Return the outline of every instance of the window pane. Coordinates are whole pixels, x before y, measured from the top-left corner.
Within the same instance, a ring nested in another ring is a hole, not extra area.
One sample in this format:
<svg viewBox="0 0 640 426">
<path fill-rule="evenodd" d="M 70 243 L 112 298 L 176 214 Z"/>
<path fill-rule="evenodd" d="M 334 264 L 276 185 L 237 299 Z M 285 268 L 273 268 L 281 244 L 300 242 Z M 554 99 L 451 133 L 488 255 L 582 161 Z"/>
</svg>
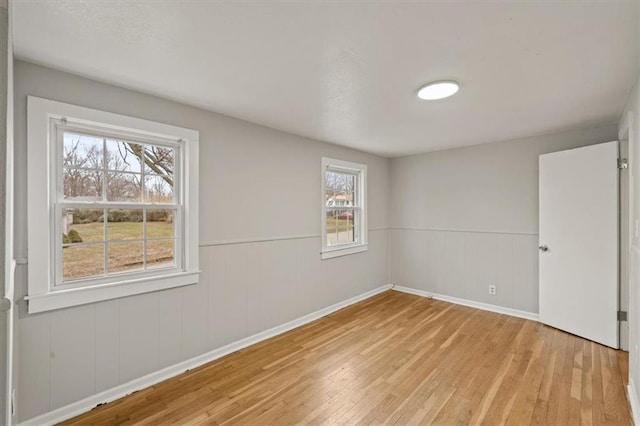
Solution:
<svg viewBox="0 0 640 426">
<path fill-rule="evenodd" d="M 334 202 L 336 207 L 354 207 L 354 193 L 346 191 L 337 191 L 334 198 Z"/>
<path fill-rule="evenodd" d="M 357 223 L 358 217 L 355 211 L 351 210 L 347 212 L 349 214 L 346 220 L 347 229 L 346 230 L 346 234 L 347 242 L 350 243 L 358 241 L 358 231 L 356 223 Z"/>
<path fill-rule="evenodd" d="M 102 199 L 102 189 L 104 174 L 102 170 L 87 170 L 83 169 L 63 168 L 63 176 L 64 198 L 78 200 L 98 201 Z"/>
<path fill-rule="evenodd" d="M 61 219 L 62 240 L 64 244 L 73 244 L 93 242 L 101 242 L 104 238 L 104 224 L 103 209 L 63 209 Z"/>
<path fill-rule="evenodd" d="M 338 234 L 338 218 L 337 220 L 338 211 L 333 209 L 327 209 L 326 214 L 326 227 L 327 245 L 330 246 L 336 245 L 338 242 L 337 238 Z"/>
<path fill-rule="evenodd" d="M 337 186 L 338 176 L 339 174 L 335 172 L 327 171 L 325 174 L 325 187 L 333 189 L 338 187 Z"/>
<path fill-rule="evenodd" d="M 174 244 L 175 240 L 171 239 L 172 240 L 159 240 L 147 241 L 146 246 L 146 261 L 147 269 L 166 267 L 172 267 L 175 265 L 174 260 Z"/>
<path fill-rule="evenodd" d="M 167 176 L 172 178 L 174 174 L 174 149 L 165 147 L 150 145 L 146 145 L 144 148 L 144 159 L 145 173 L 149 174 L 162 175 Z"/>
<path fill-rule="evenodd" d="M 332 171 L 327 171 L 325 177 L 325 186 L 328 188 L 332 188 L 341 191 L 352 192 L 355 190 L 356 176 L 352 174 L 338 172 Z"/>
<path fill-rule="evenodd" d="M 108 273 L 127 271 L 143 270 L 143 244 L 141 240 L 137 242 L 121 243 L 108 243 Z"/>
<path fill-rule="evenodd" d="M 331 246 L 352 243 L 356 241 L 355 235 L 354 210 L 329 209 L 327 212 L 326 224 L 327 240 L 327 245 Z"/>
<path fill-rule="evenodd" d="M 65 281 L 94 276 L 101 275 L 104 273 L 104 244 L 94 244 L 90 245 L 68 246 L 63 248 L 62 252 L 63 272 L 63 280 Z"/>
<path fill-rule="evenodd" d="M 334 190 L 326 187 L 325 192 L 325 205 L 328 207 L 335 207 L 335 196 L 336 194 Z"/>
<path fill-rule="evenodd" d="M 140 159 L 142 154 L 142 145 L 130 142 L 120 140 L 106 139 L 107 157 L 107 169 L 115 171 L 141 173 L 142 171 L 142 164 Z"/>
<path fill-rule="evenodd" d="M 141 201 L 141 175 L 132 173 L 124 173 L 108 172 L 107 189 L 107 201 L 114 201 L 137 202 Z"/>
<path fill-rule="evenodd" d="M 108 240 L 124 240 L 135 239 L 139 240 L 143 238 L 143 210 L 137 209 L 109 209 L 107 212 L 107 220 Z"/>
<path fill-rule="evenodd" d="M 325 180 L 326 192 L 325 197 L 328 207 L 350 207 L 357 206 L 357 176 L 353 174 L 331 171 L 327 171 L 325 175 Z"/>
<path fill-rule="evenodd" d="M 103 162 L 103 139 L 89 136 L 81 135 L 70 132 L 64 132 L 63 139 L 63 166 L 70 168 L 84 168 L 101 169 Z"/>
<path fill-rule="evenodd" d="M 175 228 L 174 221 L 176 210 L 158 209 L 152 209 L 147 211 L 146 216 L 146 238 L 173 238 L 175 235 Z"/>
<path fill-rule="evenodd" d="M 145 178 L 145 202 L 166 203 L 174 203 L 173 184 L 173 180 L 170 176 L 147 175 Z"/>
</svg>

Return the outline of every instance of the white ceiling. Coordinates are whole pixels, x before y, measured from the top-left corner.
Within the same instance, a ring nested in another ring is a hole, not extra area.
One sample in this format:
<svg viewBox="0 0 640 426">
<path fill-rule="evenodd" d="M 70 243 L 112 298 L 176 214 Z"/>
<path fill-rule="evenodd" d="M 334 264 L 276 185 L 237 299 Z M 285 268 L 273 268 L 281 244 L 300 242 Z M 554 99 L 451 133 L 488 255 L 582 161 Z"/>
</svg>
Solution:
<svg viewBox="0 0 640 426">
<path fill-rule="evenodd" d="M 16 0 L 14 4 L 15 53 L 22 59 L 219 112 L 286 131 L 387 156 L 395 156 L 529 136 L 617 122 L 638 71 L 638 1 L 579 2 L 559 1 L 521 2 L 248 2 L 178 1 Z M 463 89 L 454 97 L 439 101 L 420 101 L 414 93 L 425 82 L 446 78 L 460 80 Z"/>
</svg>

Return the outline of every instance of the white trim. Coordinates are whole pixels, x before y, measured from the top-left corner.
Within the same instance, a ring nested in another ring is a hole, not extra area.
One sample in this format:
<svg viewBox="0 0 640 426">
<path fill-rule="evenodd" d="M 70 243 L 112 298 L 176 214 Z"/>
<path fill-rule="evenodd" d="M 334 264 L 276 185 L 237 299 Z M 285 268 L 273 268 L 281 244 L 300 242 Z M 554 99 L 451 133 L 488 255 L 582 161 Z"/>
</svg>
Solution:
<svg viewBox="0 0 640 426">
<path fill-rule="evenodd" d="M 20 425 L 52 425 L 88 411 L 100 404 L 110 402 L 132 393 L 181 374 L 188 370 L 198 367 L 244 348 L 278 335 L 316 320 L 348 306 L 369 298 L 390 289 L 391 285 L 387 284 L 296 319 L 229 344 L 225 346 L 181 362 L 91 396 L 20 423 Z"/>
<path fill-rule="evenodd" d="M 618 140 L 622 140 L 629 129 L 631 129 L 633 125 L 633 113 L 634 112 L 630 111 L 625 115 L 624 115 L 621 122 L 618 127 Z M 632 135 L 628 135 L 629 138 Z"/>
<path fill-rule="evenodd" d="M 627 170 L 627 188 L 626 195 L 622 193 L 623 174 L 619 173 L 619 192 L 618 205 L 619 209 L 618 262 L 619 266 L 618 277 L 618 310 L 623 310 L 621 306 L 626 305 L 629 317 L 626 322 L 618 321 L 618 348 L 630 353 L 631 345 L 630 322 L 632 311 L 632 306 L 630 294 L 633 284 L 631 280 L 632 250 L 632 246 L 634 239 L 634 216 L 633 171 L 634 165 L 632 164 L 633 156 L 633 115 L 630 110 L 624 118 L 618 130 L 618 151 L 619 159 L 621 155 L 620 147 L 623 140 L 627 141 Z M 627 206 L 627 224 L 622 223 L 623 214 L 622 207 L 622 202 L 626 196 Z M 621 247 L 622 235 L 626 226 L 627 242 L 626 247 Z M 622 264 L 622 248 L 627 254 L 626 265 Z M 626 288 L 626 300 L 622 299 L 624 285 Z M 621 281 L 626 273 L 626 282 Z"/>
<path fill-rule="evenodd" d="M 191 284 L 197 281 L 199 270 L 198 236 L 199 144 L 199 132 L 184 128 L 30 96 L 27 100 L 28 115 L 27 130 L 28 169 L 27 210 L 29 228 L 28 237 L 28 287 L 29 313 L 44 311 Z M 109 285 L 102 285 L 102 278 L 76 291 L 59 290 L 55 287 L 54 260 L 60 256 L 59 234 L 53 235 L 50 229 L 57 229 L 53 222 L 59 189 L 55 189 L 57 164 L 54 156 L 58 148 L 50 127 L 52 119 L 65 119 L 65 125 L 87 127 L 98 126 L 105 131 L 154 139 L 158 139 L 161 144 L 170 142 L 181 145 L 176 151 L 176 175 L 182 175 L 182 185 L 174 189 L 179 219 L 176 223 L 177 246 L 176 251 L 176 263 L 178 268 L 156 276 L 153 283 L 138 274 L 121 275 L 109 277 Z"/>
<path fill-rule="evenodd" d="M 14 235 L 15 176 L 14 153 L 15 149 L 14 132 L 14 71 L 13 30 L 13 1 L 7 4 L 7 47 L 6 56 L 7 62 L 6 117 L 6 128 L 5 173 L 5 219 L 4 248 L 5 252 L 4 265 L 4 297 L 10 301 L 11 308 L 6 315 L 6 328 L 5 363 L 3 367 L 5 372 L 4 395 L 4 413 L 0 413 L 0 422 L 9 425 L 13 424 L 15 410 L 13 396 L 17 377 L 14 373 L 15 343 L 16 338 L 15 323 L 17 316 L 15 312 L 15 271 L 16 267 L 14 245 L 15 240 Z"/>
<path fill-rule="evenodd" d="M 636 425 L 640 425 L 640 403 L 635 385 L 633 379 L 629 378 L 629 382 L 627 386 L 627 397 L 631 408 L 633 423 Z"/>
<path fill-rule="evenodd" d="M 359 253 L 364 252 L 368 250 L 368 244 L 359 244 L 353 246 L 341 248 L 337 248 L 331 249 L 326 250 L 321 253 L 321 259 L 325 260 L 347 255 Z"/>
<path fill-rule="evenodd" d="M 455 304 L 507 315 L 534 321 L 538 322 L 538 314 L 519 310 L 495 305 L 459 298 L 426 291 L 407 287 L 394 285 L 392 289 L 405 293 L 411 294 L 443 301 Z"/>
<path fill-rule="evenodd" d="M 528 235 L 535 236 L 539 235 L 538 233 L 528 232 L 508 231 L 496 230 L 498 231 L 488 230 L 480 230 L 460 229 L 438 228 L 425 228 L 403 227 L 391 227 L 388 229 L 395 230 L 420 231 L 430 231 L 451 232 L 470 233 L 493 234 L 520 235 Z"/>
<path fill-rule="evenodd" d="M 199 271 L 193 272 L 181 272 L 168 275 L 152 276 L 139 279 L 122 281 L 98 286 L 88 286 L 70 289 L 52 291 L 47 293 L 25 296 L 28 302 L 29 314 L 97 302 L 117 298 L 194 284 L 198 283 Z"/>
</svg>

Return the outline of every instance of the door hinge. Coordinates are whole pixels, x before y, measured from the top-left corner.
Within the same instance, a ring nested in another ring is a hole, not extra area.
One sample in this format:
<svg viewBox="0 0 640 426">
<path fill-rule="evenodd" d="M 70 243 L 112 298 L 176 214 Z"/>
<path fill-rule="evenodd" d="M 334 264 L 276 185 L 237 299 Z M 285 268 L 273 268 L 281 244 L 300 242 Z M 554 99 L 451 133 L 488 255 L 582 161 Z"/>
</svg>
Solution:
<svg viewBox="0 0 640 426">
<path fill-rule="evenodd" d="M 622 158 L 617 160 L 617 164 L 619 169 L 627 169 L 628 167 L 628 161 L 626 158 Z"/>
<path fill-rule="evenodd" d="M 618 311 L 617 314 L 617 320 L 620 321 L 628 321 L 627 318 L 627 311 Z"/>
</svg>

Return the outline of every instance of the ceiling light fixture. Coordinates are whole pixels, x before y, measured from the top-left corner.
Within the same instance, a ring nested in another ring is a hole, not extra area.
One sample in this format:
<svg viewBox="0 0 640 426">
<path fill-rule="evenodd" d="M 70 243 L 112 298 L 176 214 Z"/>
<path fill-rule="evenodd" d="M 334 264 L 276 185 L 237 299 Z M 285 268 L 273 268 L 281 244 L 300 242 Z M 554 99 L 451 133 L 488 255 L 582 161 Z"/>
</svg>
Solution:
<svg viewBox="0 0 640 426">
<path fill-rule="evenodd" d="M 447 80 L 445 81 L 438 81 L 429 83 L 423 86 L 419 89 L 417 94 L 420 99 L 427 100 L 433 100 L 442 99 L 453 95 L 459 91 L 460 85 L 457 81 Z"/>
</svg>

